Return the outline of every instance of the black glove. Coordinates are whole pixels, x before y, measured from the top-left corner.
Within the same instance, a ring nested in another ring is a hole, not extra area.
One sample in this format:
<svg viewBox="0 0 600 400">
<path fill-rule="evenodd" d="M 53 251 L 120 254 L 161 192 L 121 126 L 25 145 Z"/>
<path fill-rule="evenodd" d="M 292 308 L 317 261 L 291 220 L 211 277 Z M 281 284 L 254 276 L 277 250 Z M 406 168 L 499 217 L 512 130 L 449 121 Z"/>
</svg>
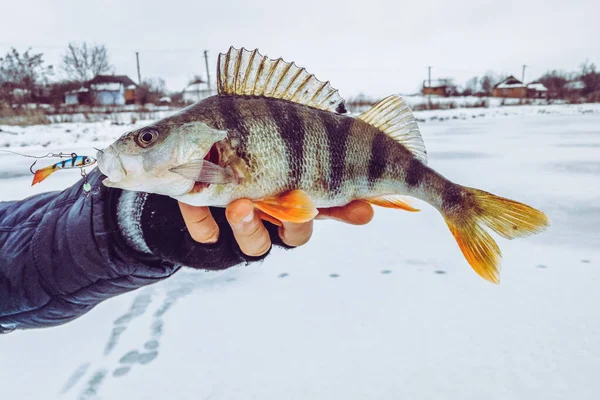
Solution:
<svg viewBox="0 0 600 400">
<path fill-rule="evenodd" d="M 211 212 L 219 228 L 219 240 L 213 244 L 200 244 L 192 239 L 187 229 L 176 200 L 169 197 L 152 194 L 129 192 L 119 192 L 119 197 L 116 211 L 119 228 L 127 243 L 138 252 L 157 257 L 175 264 L 199 269 L 214 270 L 225 269 L 239 264 L 262 260 L 267 256 L 270 251 L 258 257 L 248 256 L 241 251 L 233 235 L 232 230 L 225 217 L 225 212 L 223 208 L 211 207 Z M 276 226 L 266 221 L 265 225 L 271 237 L 272 244 L 285 248 L 290 248 L 281 241 Z"/>
</svg>

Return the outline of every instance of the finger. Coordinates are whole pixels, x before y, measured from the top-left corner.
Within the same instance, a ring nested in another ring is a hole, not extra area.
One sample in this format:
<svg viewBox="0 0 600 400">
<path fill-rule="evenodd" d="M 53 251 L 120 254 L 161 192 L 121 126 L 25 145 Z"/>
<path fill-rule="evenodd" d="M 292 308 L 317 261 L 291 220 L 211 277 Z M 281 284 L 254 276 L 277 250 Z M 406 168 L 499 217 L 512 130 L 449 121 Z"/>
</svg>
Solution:
<svg viewBox="0 0 600 400">
<path fill-rule="evenodd" d="M 304 244 L 309 240 L 312 235 L 313 229 L 313 221 L 309 221 L 309 222 L 297 224 L 298 223 L 284 222 L 283 221 L 283 225 L 278 229 L 279 235 L 282 240 L 286 245 L 295 247 L 300 246 Z"/>
<path fill-rule="evenodd" d="M 193 206 L 180 202 L 179 201 L 179 206 L 186 225 L 191 236 L 196 242 L 207 244 L 217 242 L 219 235 L 219 228 L 212 216 L 208 207 L 203 207 Z"/>
<path fill-rule="evenodd" d="M 233 201 L 226 209 L 226 217 L 231 226 L 235 238 L 242 252 L 250 256 L 259 256 L 265 254 L 271 247 L 271 243 L 269 233 L 254 210 L 254 206 L 252 202 L 245 199 Z"/>
<path fill-rule="evenodd" d="M 355 200 L 345 206 L 319 209 L 319 213 L 316 219 L 332 219 L 341 221 L 355 225 L 362 225 L 366 224 L 372 220 L 374 213 L 373 208 L 369 203 L 359 200 Z"/>
</svg>

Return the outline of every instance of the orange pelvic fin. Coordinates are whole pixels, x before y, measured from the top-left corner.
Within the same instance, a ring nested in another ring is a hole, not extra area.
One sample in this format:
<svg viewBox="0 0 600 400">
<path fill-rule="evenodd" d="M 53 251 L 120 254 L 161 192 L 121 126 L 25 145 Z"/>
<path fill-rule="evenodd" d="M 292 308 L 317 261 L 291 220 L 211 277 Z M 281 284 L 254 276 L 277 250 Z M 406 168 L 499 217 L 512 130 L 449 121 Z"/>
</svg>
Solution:
<svg viewBox="0 0 600 400">
<path fill-rule="evenodd" d="M 261 199 L 262 200 L 255 200 L 254 204 L 257 209 L 279 221 L 285 222 L 302 223 L 310 221 L 319 213 L 308 194 L 301 190 L 295 190 L 289 192 L 283 193 L 279 195 Z"/>
<path fill-rule="evenodd" d="M 44 180 L 56 170 L 52 167 L 54 166 L 50 166 L 37 170 L 34 174 L 33 180 L 32 182 L 32 186 Z"/>
<path fill-rule="evenodd" d="M 257 214 L 261 220 L 263 220 L 271 223 L 277 226 L 282 226 L 282 222 L 279 220 L 264 212 L 260 210 L 257 210 Z"/>
<path fill-rule="evenodd" d="M 371 204 L 387 208 L 400 209 L 411 212 L 417 212 L 421 210 L 412 207 L 408 202 L 408 201 L 399 196 L 393 195 L 387 195 L 371 198 L 365 199 L 363 200 Z"/>
</svg>

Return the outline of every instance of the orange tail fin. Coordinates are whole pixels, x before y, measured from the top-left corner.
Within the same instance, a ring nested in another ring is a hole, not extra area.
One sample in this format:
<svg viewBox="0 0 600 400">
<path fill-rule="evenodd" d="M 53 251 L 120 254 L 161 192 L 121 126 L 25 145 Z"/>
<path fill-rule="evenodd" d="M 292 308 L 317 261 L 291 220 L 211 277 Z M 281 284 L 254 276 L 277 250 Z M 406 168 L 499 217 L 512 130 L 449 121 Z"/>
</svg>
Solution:
<svg viewBox="0 0 600 400">
<path fill-rule="evenodd" d="M 493 238 L 486 231 L 483 226 L 488 228 L 505 238 L 512 239 L 526 236 L 543 231 L 549 224 L 549 220 L 545 214 L 533 208 L 521 203 L 494 195 L 490 193 L 472 188 L 462 187 L 465 192 L 462 209 L 453 211 L 444 217 L 462 252 L 473 269 L 483 278 L 494 283 L 499 283 L 499 275 L 501 252 Z"/>
<path fill-rule="evenodd" d="M 38 170 L 34 173 L 33 181 L 32 182 L 32 186 L 44 180 L 56 170 L 51 166 L 49 166 Z"/>
</svg>

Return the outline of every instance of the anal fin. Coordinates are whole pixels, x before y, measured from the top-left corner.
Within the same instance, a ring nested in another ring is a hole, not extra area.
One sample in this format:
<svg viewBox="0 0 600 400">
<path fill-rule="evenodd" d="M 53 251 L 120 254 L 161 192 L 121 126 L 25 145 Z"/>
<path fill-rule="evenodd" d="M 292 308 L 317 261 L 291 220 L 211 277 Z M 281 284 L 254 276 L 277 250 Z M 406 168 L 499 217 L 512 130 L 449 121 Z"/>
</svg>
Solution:
<svg viewBox="0 0 600 400">
<path fill-rule="evenodd" d="M 402 197 L 394 195 L 385 195 L 383 196 L 379 196 L 377 197 L 364 199 L 364 201 L 368 202 L 371 204 L 387 208 L 400 209 L 411 212 L 417 212 L 421 210 L 415 208 L 410 205 L 408 201 L 404 200 Z"/>
<path fill-rule="evenodd" d="M 318 212 L 311 199 L 306 192 L 299 190 L 292 191 L 254 201 L 255 207 L 263 213 L 268 215 L 279 221 L 285 222 L 302 223 L 307 222 L 315 218 Z"/>
</svg>

